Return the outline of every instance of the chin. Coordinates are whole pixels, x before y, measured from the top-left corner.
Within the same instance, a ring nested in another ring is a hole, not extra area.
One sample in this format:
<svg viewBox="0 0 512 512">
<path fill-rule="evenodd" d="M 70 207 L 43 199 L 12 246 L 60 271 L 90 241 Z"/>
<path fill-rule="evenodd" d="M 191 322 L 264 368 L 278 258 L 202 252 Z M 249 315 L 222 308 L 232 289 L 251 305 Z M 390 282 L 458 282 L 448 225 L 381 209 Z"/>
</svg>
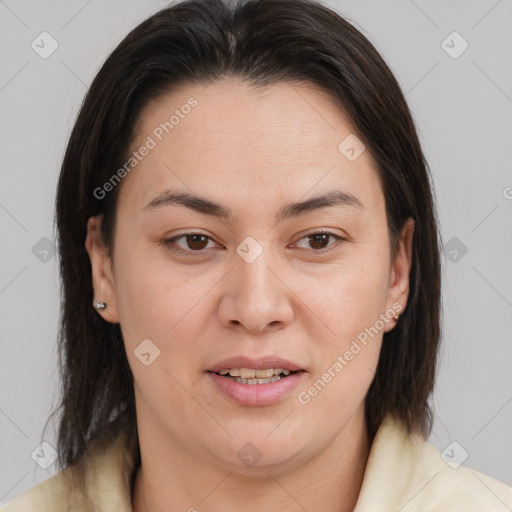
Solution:
<svg viewBox="0 0 512 512">
<path fill-rule="evenodd" d="M 270 429 L 266 429 L 264 433 L 244 429 L 242 435 L 227 439 L 224 437 L 216 442 L 215 446 L 210 447 L 212 455 L 223 464 L 227 465 L 230 471 L 235 471 L 241 474 L 254 477 L 259 474 L 268 477 L 268 471 L 285 470 L 291 463 L 298 463 L 298 459 L 305 458 L 304 447 L 308 445 L 308 452 L 311 448 L 311 442 L 302 441 L 299 443 L 289 431 L 283 431 L 281 436 L 274 436 L 275 432 L 269 435 Z"/>
</svg>

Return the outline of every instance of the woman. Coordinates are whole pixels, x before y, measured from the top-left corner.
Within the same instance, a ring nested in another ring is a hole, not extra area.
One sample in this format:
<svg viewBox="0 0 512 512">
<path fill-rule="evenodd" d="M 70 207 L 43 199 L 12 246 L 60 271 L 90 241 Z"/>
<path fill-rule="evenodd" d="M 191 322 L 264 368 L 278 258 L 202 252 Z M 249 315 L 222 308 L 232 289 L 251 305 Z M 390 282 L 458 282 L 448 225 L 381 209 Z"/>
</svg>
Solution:
<svg viewBox="0 0 512 512">
<path fill-rule="evenodd" d="M 60 344 L 63 388 L 58 441 L 60 472 L 6 505 L 2 511 L 55 510 L 149 511 L 172 510 L 308 510 L 372 512 L 378 510 L 505 510 L 512 506 L 512 488 L 483 474 L 453 463 L 427 442 L 433 416 L 428 401 L 433 388 L 439 339 L 440 289 L 439 241 L 429 173 L 408 107 L 392 73 L 366 38 L 337 14 L 309 0 L 250 0 L 230 6 L 219 0 L 189 0 L 160 11 L 134 29 L 111 54 L 92 83 L 70 138 L 59 180 L 56 209 L 64 296 Z"/>
</svg>

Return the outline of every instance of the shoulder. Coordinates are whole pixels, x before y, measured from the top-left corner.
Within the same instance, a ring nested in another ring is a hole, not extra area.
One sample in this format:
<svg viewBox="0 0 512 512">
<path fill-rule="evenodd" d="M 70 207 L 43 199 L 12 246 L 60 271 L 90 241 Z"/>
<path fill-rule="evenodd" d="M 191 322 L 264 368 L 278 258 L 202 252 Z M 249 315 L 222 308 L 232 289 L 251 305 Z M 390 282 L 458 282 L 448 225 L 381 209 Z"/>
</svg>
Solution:
<svg viewBox="0 0 512 512">
<path fill-rule="evenodd" d="M 355 512 L 366 512 L 388 509 L 381 504 L 386 503 L 390 510 L 399 510 L 403 512 L 446 512 L 464 510 L 464 512 L 507 511 L 512 510 L 512 488 L 502 482 L 468 467 L 458 464 L 456 449 L 444 453 L 444 458 L 438 449 L 418 434 L 408 434 L 398 421 L 388 417 L 379 428 L 372 445 L 358 503 Z"/>
<path fill-rule="evenodd" d="M 66 469 L 58 473 L 41 483 L 29 489 L 29 490 L 0 507 L 0 512 L 24 512 L 37 511 L 45 512 L 50 510 L 49 506 L 53 505 L 53 507 L 66 504 L 70 502 L 72 488 L 69 484 L 69 471 Z"/>
<path fill-rule="evenodd" d="M 131 510 L 131 488 L 130 483 L 136 459 L 136 447 L 135 440 L 125 433 L 121 433 L 114 440 L 103 439 L 93 442 L 87 452 L 85 459 L 85 476 L 83 488 L 79 485 L 74 473 L 75 467 L 71 466 L 61 471 L 0 507 L 0 512 L 55 512 L 55 510 L 70 510 L 74 512 L 96 510 L 123 512 Z"/>
</svg>

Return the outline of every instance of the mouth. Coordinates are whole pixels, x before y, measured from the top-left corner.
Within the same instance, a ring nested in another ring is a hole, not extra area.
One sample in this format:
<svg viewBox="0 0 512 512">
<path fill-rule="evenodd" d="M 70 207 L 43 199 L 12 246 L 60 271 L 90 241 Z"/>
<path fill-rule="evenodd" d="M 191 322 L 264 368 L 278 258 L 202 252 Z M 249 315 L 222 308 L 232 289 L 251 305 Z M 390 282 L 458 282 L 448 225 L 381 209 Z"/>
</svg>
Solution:
<svg viewBox="0 0 512 512">
<path fill-rule="evenodd" d="M 279 368 L 258 369 L 246 368 L 226 368 L 216 372 L 211 372 L 230 380 L 243 384 L 254 385 L 269 384 L 287 378 L 291 375 L 305 371 L 303 370 L 294 370 Z"/>
<path fill-rule="evenodd" d="M 217 362 L 206 371 L 213 388 L 229 400 L 245 406 L 261 406 L 275 404 L 290 396 L 292 392 L 306 377 L 308 369 L 298 364 L 277 356 L 269 355 L 255 359 L 247 355 L 240 355 Z"/>
</svg>

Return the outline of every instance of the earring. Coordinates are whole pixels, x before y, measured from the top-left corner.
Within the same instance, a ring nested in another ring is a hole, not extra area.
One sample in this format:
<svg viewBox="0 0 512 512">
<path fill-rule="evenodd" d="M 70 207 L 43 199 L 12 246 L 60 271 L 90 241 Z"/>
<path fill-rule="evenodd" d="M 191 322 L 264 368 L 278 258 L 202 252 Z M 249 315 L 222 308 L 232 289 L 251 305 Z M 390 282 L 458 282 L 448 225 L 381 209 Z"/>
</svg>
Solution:
<svg viewBox="0 0 512 512">
<path fill-rule="evenodd" d="M 95 310 L 105 310 L 107 308 L 107 304 L 104 302 L 97 302 L 94 307 L 97 309 Z"/>
<path fill-rule="evenodd" d="M 398 312 L 396 315 L 395 313 L 394 319 L 397 320 L 398 320 L 400 315 Z"/>
</svg>

